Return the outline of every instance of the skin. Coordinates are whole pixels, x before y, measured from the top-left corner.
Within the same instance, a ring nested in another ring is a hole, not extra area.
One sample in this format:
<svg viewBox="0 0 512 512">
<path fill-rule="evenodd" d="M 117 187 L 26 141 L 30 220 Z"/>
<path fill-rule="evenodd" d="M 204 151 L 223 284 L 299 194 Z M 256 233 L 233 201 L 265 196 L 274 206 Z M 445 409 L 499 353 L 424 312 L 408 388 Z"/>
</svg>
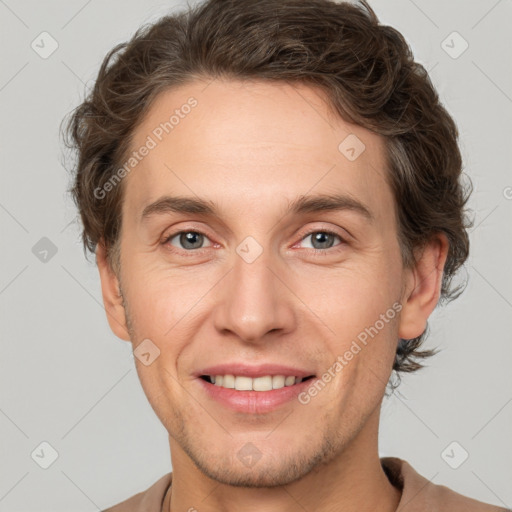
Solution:
<svg viewBox="0 0 512 512">
<path fill-rule="evenodd" d="M 401 494 L 388 480 L 378 458 L 379 411 L 390 374 L 399 337 L 411 339 L 424 332 L 427 320 L 438 302 L 448 242 L 444 234 L 433 237 L 411 269 L 402 268 L 392 192 L 385 179 L 384 139 L 361 127 L 347 123 L 331 112 L 318 91 L 307 86 L 216 79 L 210 83 L 198 80 L 160 94 L 133 136 L 132 147 L 137 149 L 160 123 L 193 96 L 199 103 L 124 179 L 123 191 L 120 274 L 116 275 L 108 264 L 102 242 L 96 251 L 104 302 L 112 332 L 137 346 L 148 337 L 161 353 L 148 367 L 135 358 L 138 375 L 148 400 L 169 433 L 173 477 L 170 510 L 230 511 L 327 511 L 396 510 Z M 271 413 L 235 413 L 206 396 L 193 373 L 204 366 L 232 361 L 281 363 L 308 369 L 318 377 L 328 370 L 366 327 L 372 325 L 398 301 L 403 308 L 306 406 L 295 399 Z M 303 194 L 328 194 L 347 193 L 366 205 L 375 219 L 370 223 L 359 213 L 347 210 L 285 215 L 288 203 Z M 218 206 L 218 216 L 169 213 L 154 215 L 141 222 L 141 212 L 150 203 L 167 193 L 211 200 Z M 355 134 L 367 147 L 355 161 L 349 161 L 337 148 L 348 134 Z M 264 252 L 249 264 L 235 250 L 248 235 L 256 239 Z M 250 468 L 241 463 L 236 453 L 249 442 L 256 446 L 262 457 Z M 196 242 L 201 249 L 191 249 L 177 236 L 167 243 L 164 239 L 179 231 L 204 233 Z M 308 234 L 334 229 L 341 238 L 332 237 L 322 246 Z"/>
</svg>

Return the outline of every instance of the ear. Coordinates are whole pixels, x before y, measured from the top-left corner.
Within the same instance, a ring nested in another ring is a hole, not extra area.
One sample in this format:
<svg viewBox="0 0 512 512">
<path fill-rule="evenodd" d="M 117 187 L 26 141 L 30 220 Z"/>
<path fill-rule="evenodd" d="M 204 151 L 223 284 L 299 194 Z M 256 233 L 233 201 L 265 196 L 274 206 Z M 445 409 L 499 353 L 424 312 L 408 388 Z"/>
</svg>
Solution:
<svg viewBox="0 0 512 512">
<path fill-rule="evenodd" d="M 130 341 L 130 336 L 127 326 L 125 309 L 123 305 L 122 297 L 120 290 L 118 278 L 107 261 L 106 250 L 102 239 L 97 245 L 96 252 L 96 261 L 99 271 L 104 305 L 110 327 L 114 334 L 123 340 Z"/>
<path fill-rule="evenodd" d="M 449 241 L 444 233 L 436 233 L 422 250 L 421 254 L 417 257 L 417 261 L 413 268 L 407 271 L 405 293 L 401 300 L 403 306 L 400 319 L 399 337 L 405 339 L 412 339 L 418 337 L 425 331 L 428 318 L 435 308 L 439 300 L 441 289 L 444 266 L 447 258 L 449 247 Z"/>
</svg>

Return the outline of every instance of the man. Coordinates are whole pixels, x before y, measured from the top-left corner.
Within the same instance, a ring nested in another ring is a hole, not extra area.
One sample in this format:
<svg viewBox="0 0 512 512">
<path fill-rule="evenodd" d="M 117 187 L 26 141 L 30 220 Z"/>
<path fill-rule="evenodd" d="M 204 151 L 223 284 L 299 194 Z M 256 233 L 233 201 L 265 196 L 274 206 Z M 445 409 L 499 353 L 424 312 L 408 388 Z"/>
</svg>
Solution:
<svg viewBox="0 0 512 512">
<path fill-rule="evenodd" d="M 173 471 L 142 492 L 107 510 L 112 511 L 348 511 L 503 511 L 429 482 L 402 459 L 378 456 L 379 409 L 391 374 L 417 370 L 432 351 L 420 350 L 428 318 L 440 300 L 455 297 L 449 281 L 468 256 L 467 222 L 464 212 L 467 196 L 459 183 L 461 164 L 456 125 L 441 104 L 425 70 L 416 62 L 400 33 L 380 24 L 368 4 L 335 3 L 328 0 L 211 0 L 140 30 L 128 43 L 115 47 L 105 59 L 90 97 L 74 112 L 68 129 L 79 155 L 73 192 L 83 220 L 85 246 L 96 253 L 107 318 L 115 335 L 133 344 L 137 372 L 149 402 L 168 432 Z"/>
</svg>

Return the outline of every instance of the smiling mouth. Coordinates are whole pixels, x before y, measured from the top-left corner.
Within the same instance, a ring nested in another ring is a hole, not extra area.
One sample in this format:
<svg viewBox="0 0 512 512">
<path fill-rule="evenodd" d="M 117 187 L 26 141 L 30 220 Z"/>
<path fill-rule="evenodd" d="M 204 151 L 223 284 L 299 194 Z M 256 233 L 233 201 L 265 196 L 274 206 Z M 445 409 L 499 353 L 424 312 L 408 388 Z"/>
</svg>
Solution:
<svg viewBox="0 0 512 512">
<path fill-rule="evenodd" d="M 270 375 L 253 378 L 246 376 L 238 376 L 227 374 L 229 375 L 201 375 L 200 378 L 211 384 L 228 389 L 240 391 L 270 391 L 292 386 L 316 377 L 311 375 L 304 378 L 280 375 Z"/>
</svg>

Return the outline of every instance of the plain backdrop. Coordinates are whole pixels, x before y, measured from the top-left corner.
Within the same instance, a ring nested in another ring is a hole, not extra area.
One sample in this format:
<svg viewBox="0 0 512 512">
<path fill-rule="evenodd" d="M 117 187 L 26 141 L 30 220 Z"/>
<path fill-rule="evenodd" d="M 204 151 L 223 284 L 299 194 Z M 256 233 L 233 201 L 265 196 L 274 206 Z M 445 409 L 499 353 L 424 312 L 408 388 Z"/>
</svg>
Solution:
<svg viewBox="0 0 512 512">
<path fill-rule="evenodd" d="M 102 305 L 98 273 L 93 261 L 84 259 L 75 209 L 67 192 L 71 180 L 63 167 L 59 125 L 63 117 L 82 100 L 85 90 L 91 86 L 105 54 L 116 44 L 127 40 L 141 24 L 186 6 L 184 2 L 153 0 L 0 0 L 0 138 L 2 182 L 0 192 L 1 249 L 0 254 L 0 511 L 98 511 L 145 489 L 171 469 L 167 434 L 145 398 L 136 373 L 129 343 L 117 339 L 110 331 Z M 444 103 L 459 127 L 466 174 L 472 179 L 475 188 L 470 204 L 475 216 L 475 226 L 471 231 L 471 255 L 459 279 L 469 281 L 462 297 L 431 315 L 427 347 L 442 349 L 421 372 L 404 378 L 398 391 L 383 403 L 379 455 L 402 457 L 428 479 L 485 502 L 512 508 L 512 229 L 512 115 L 512 37 L 510 29 L 512 2 L 505 0 L 451 0 L 369 0 L 382 22 L 400 30 L 409 42 L 417 59 L 428 69 Z M 468 457 L 456 470 L 442 456 L 447 448 L 457 458 Z M 40 467 L 53 453 L 59 456 L 47 469 Z"/>
</svg>

